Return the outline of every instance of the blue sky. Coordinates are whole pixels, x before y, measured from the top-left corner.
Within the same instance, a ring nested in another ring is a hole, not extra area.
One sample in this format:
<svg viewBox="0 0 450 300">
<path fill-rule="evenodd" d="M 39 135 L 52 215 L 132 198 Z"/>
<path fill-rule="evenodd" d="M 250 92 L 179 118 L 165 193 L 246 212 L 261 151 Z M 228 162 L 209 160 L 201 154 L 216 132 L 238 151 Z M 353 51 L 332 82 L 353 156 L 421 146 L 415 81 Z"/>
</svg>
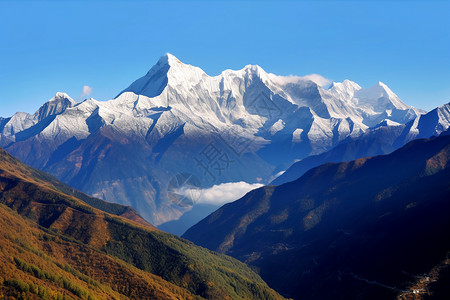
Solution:
<svg viewBox="0 0 450 300">
<path fill-rule="evenodd" d="M 93 88 L 90 97 L 100 100 L 109 100 L 136 79 L 146 73 L 162 54 L 170 52 L 186 63 L 198 66 L 212 76 L 225 69 L 239 69 L 248 64 L 258 64 L 267 71 L 280 75 L 303 75 L 317 73 L 334 81 L 342 81 L 347 78 L 357 82 L 366 88 L 380 81 L 385 82 L 405 103 L 429 110 L 450 101 L 450 3 L 446 1 L 366 1 L 330 2 L 282 1 L 176 2 L 136 1 L 60 2 L 54 1 L 9 2 L 0 0 L 0 116 L 8 116 L 17 111 L 33 112 L 58 91 L 66 92 L 79 102 L 84 84 Z"/>
</svg>

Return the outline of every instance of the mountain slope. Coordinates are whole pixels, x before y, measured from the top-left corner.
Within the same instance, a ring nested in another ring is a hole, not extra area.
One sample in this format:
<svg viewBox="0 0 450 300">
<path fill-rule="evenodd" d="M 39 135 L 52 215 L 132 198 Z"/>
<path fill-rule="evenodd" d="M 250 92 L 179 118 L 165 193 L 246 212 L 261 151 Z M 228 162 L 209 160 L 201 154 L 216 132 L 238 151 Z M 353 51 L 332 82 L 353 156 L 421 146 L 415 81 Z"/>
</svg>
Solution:
<svg viewBox="0 0 450 300">
<path fill-rule="evenodd" d="M 44 186 L 81 200 L 91 206 L 111 214 L 123 217 L 148 227 L 154 227 L 147 222 L 131 207 L 108 202 L 95 198 L 91 197 L 68 186 L 47 173 L 38 170 L 28 166 L 11 156 L 2 149 L 0 147 L 0 155 L 2 171 L 7 173 L 12 174 L 16 177 L 30 181 L 35 184 Z"/>
<path fill-rule="evenodd" d="M 445 286 L 445 282 L 440 281 L 438 270 L 447 269 L 447 254 L 450 249 L 450 217 L 450 136 L 445 135 L 427 140 L 415 140 L 389 155 L 364 158 L 349 162 L 322 165 L 309 171 L 297 180 L 278 186 L 267 186 L 250 192 L 242 198 L 221 208 L 188 230 L 184 237 L 210 249 L 231 255 L 254 267 L 269 284 L 285 295 L 299 299 L 392 299 L 401 294 L 411 296 L 414 286 L 421 286 L 420 295 L 426 294 L 426 287 L 433 289 L 424 278 L 432 274 L 440 287 Z"/>
<path fill-rule="evenodd" d="M 355 83 L 347 80 L 342 83 L 336 83 L 329 89 L 325 89 L 314 82 L 300 78 L 278 76 L 266 72 L 259 66 L 249 65 L 240 70 L 226 70 L 217 76 L 209 76 L 199 68 L 183 63 L 169 53 L 163 56 L 149 72 L 121 92 L 115 99 L 104 101 L 89 99 L 77 104 L 66 95 L 59 93 L 34 114 L 18 113 L 9 118 L 0 120 L 0 146 L 26 163 L 52 174 L 59 179 L 84 192 L 101 199 L 132 206 L 148 221 L 156 225 L 180 218 L 191 207 L 181 207 L 171 201 L 168 188 L 170 181 L 180 173 L 189 173 L 197 178 L 202 189 L 228 182 L 267 183 L 280 171 L 299 159 L 326 151 L 349 137 L 357 137 L 383 120 L 404 124 L 424 112 L 404 104 L 385 84 L 379 83 L 366 90 Z"/>
<path fill-rule="evenodd" d="M 5 298 L 22 299 L 76 299 L 122 299 L 126 297 L 145 299 L 174 299 L 181 297 L 188 299 L 195 299 L 194 295 L 186 290 L 149 273 L 140 270 L 127 263 L 106 255 L 49 231 L 43 230 L 31 222 L 18 215 L 12 210 L 0 204 L 0 227 L 9 229 L 0 231 L 1 250 L 0 255 L 0 296 Z"/>
<path fill-rule="evenodd" d="M 326 152 L 316 155 L 310 156 L 294 164 L 290 167 L 280 176 L 273 180 L 271 184 L 278 185 L 297 179 L 310 169 L 326 163 L 348 161 L 364 157 L 387 154 L 399 148 L 414 139 L 419 138 L 428 138 L 433 136 L 437 136 L 449 129 L 450 125 L 450 103 L 433 110 L 426 114 L 420 116 L 404 125 L 400 124 L 390 124 L 386 122 L 376 127 L 369 130 L 360 136 L 354 139 L 348 138 L 332 149 Z"/>
<path fill-rule="evenodd" d="M 67 186 L 57 182 L 49 176 L 23 165 L 0 148 L 0 223 L 4 229 L 0 234 L 0 266 L 1 270 L 0 291 L 3 295 L 20 296 L 29 299 L 44 295 L 62 296 L 66 295 L 76 299 L 115 299 L 128 298 L 151 299 L 194 299 L 199 298 L 222 299 L 252 298 L 277 299 L 282 298 L 267 286 L 257 275 L 242 263 L 225 255 L 216 254 L 177 237 L 160 231 L 138 218 L 126 219 L 133 211 L 120 212 L 123 217 L 108 213 L 93 207 L 73 195 L 83 195 L 78 192 L 65 193 Z M 83 196 L 87 201 L 111 211 L 117 210 L 118 205 L 105 205 L 102 201 Z"/>
</svg>

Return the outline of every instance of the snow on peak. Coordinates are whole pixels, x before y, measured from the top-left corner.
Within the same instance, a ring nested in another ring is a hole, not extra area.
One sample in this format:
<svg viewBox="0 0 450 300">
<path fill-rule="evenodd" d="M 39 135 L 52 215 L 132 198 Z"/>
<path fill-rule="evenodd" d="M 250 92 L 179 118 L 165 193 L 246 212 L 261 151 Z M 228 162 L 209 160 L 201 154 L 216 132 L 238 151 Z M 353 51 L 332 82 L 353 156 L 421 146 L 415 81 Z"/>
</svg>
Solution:
<svg viewBox="0 0 450 300">
<path fill-rule="evenodd" d="M 358 84 L 354 82 L 347 79 L 342 82 L 333 82 L 328 90 L 331 94 L 338 97 L 346 102 L 349 102 L 353 97 L 356 91 L 358 91 L 362 89 Z"/>
<path fill-rule="evenodd" d="M 398 97 L 387 85 L 380 81 L 378 83 L 372 87 L 375 90 L 377 87 L 379 91 L 381 91 L 386 94 L 391 98 L 397 98 L 398 100 Z"/>
<path fill-rule="evenodd" d="M 445 128 L 446 129 L 448 129 L 450 126 L 450 121 L 449 123 L 450 117 L 450 103 L 448 103 L 439 107 L 438 107 L 430 112 L 430 114 L 435 114 L 433 115 L 437 116 L 439 124 Z"/>
<path fill-rule="evenodd" d="M 356 92 L 355 93 L 355 98 L 357 98 L 357 103 L 362 106 L 373 110 L 378 113 L 387 109 L 397 109 L 406 110 L 411 108 L 402 102 L 396 94 L 392 92 L 388 86 L 381 82 L 379 82 L 371 87 L 366 89 L 362 89 Z"/>
<path fill-rule="evenodd" d="M 386 96 L 386 94 L 391 94 L 395 95 L 386 84 L 385 84 L 380 81 L 376 83 L 376 84 L 366 90 L 370 90 L 375 96 L 383 97 L 381 96 Z"/>
<path fill-rule="evenodd" d="M 332 90 L 332 89 L 341 91 L 348 90 L 354 90 L 352 91 L 363 89 L 357 83 L 347 79 L 346 79 L 342 82 L 332 82 L 332 83 L 329 89 Z"/>
<path fill-rule="evenodd" d="M 187 64 L 182 63 L 181 61 L 171 54 L 167 53 L 158 60 L 158 61 L 147 73 L 146 75 L 138 79 L 116 97 L 117 98 L 122 94 L 126 92 L 131 92 L 137 95 L 143 95 L 150 98 L 160 95 L 166 88 L 168 85 L 178 89 L 181 85 L 188 89 L 194 85 L 198 84 L 206 74 L 200 68 Z"/>
<path fill-rule="evenodd" d="M 269 75 L 263 68 L 258 65 L 247 65 L 240 71 L 243 72 L 245 75 L 250 76 L 255 76 L 265 81 L 269 80 Z"/>
<path fill-rule="evenodd" d="M 183 64 L 178 58 L 177 58 L 173 55 L 169 53 L 166 53 L 159 59 L 157 65 L 164 65 L 175 66 L 178 64 L 184 65 Z"/>
<path fill-rule="evenodd" d="M 355 82 L 348 79 L 346 79 L 342 82 L 342 86 L 343 85 L 347 87 L 351 87 L 355 89 L 356 90 L 362 89 L 360 88 L 362 87 Z"/>
<path fill-rule="evenodd" d="M 173 55 L 169 53 L 167 53 L 162 56 L 159 59 L 156 64 L 152 66 L 152 67 L 147 73 L 144 77 L 150 77 L 156 73 L 163 74 L 167 73 L 171 67 L 175 67 L 184 65 L 180 60 Z"/>
<path fill-rule="evenodd" d="M 59 114 L 63 112 L 68 108 L 70 108 L 76 105 L 76 103 L 67 93 L 58 92 L 54 97 L 42 105 L 39 109 L 35 114 L 39 121 L 44 119 L 50 116 Z"/>
<path fill-rule="evenodd" d="M 384 118 L 400 121 L 399 117 L 393 117 L 383 112 L 395 109 L 407 110 L 411 108 L 403 103 L 387 86 L 380 82 L 371 88 L 364 89 L 356 83 L 347 79 L 342 82 L 334 82 L 330 88 L 325 90 L 319 82 L 326 79 L 317 74 L 302 76 L 280 76 L 268 73 L 258 65 L 247 65 L 240 70 L 226 70 L 216 76 L 209 76 L 202 69 L 182 62 L 172 54 L 166 53 L 157 62 L 146 75 L 138 79 L 116 97 L 117 101 L 133 107 L 133 114 L 144 115 L 148 114 L 153 107 L 171 107 L 175 111 L 180 114 L 180 118 L 193 124 L 202 123 L 212 124 L 218 128 L 225 123 L 245 119 L 247 123 L 258 127 L 267 119 L 259 105 L 256 109 L 252 100 L 255 96 L 259 102 L 259 94 L 269 95 L 270 101 L 276 101 L 271 108 L 278 113 L 290 114 L 293 105 L 299 107 L 308 106 L 318 115 L 324 118 L 345 118 L 350 116 L 355 121 L 370 127 L 375 125 Z M 408 115 L 407 119 L 414 118 L 415 110 Z"/>
<path fill-rule="evenodd" d="M 390 126 L 400 126 L 401 124 L 397 122 L 387 119 L 383 119 L 383 120 L 379 122 L 375 127 L 374 125 L 374 128 Z"/>
<path fill-rule="evenodd" d="M 50 98 L 49 102 L 56 102 L 67 101 L 71 103 L 72 105 L 72 106 L 76 104 L 76 100 L 75 102 L 67 93 L 61 92 L 57 92 L 55 96 L 51 99 Z"/>
<path fill-rule="evenodd" d="M 227 82 L 232 82 L 236 77 L 241 79 L 246 78 L 252 79 L 250 78 L 260 78 L 265 84 L 268 81 L 273 80 L 272 76 L 276 77 L 276 75 L 270 74 L 266 72 L 263 68 L 258 65 L 247 64 L 242 69 L 238 70 L 227 69 L 223 71 L 216 77 L 210 77 L 220 81 L 224 80 Z"/>
<path fill-rule="evenodd" d="M 265 72 L 259 65 L 255 65 L 249 64 L 250 65 L 246 65 L 243 69 L 244 71 L 258 74 L 259 73 L 264 72 L 265 74 Z"/>
</svg>

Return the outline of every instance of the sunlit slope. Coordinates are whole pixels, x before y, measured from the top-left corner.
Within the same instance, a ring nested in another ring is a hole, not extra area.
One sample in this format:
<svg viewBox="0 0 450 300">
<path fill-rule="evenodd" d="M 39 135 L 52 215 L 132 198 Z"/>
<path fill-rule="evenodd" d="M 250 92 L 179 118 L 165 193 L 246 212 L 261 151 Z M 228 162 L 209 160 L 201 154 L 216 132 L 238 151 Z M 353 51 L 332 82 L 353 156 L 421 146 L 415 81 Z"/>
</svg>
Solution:
<svg viewBox="0 0 450 300">
<path fill-rule="evenodd" d="M 172 235 L 160 231 L 138 219 L 134 221 L 94 208 L 78 198 L 66 193 L 68 188 L 59 189 L 62 185 L 50 177 L 25 166 L 0 149 L 0 200 L 2 204 L 0 213 L 1 285 L 3 295 L 20 296 L 30 299 L 44 295 L 87 299 L 91 298 L 186 299 L 197 297 L 215 299 L 277 299 L 282 298 L 264 283 L 261 278 L 242 263 L 232 258 L 212 252 Z M 122 207 L 125 212 L 118 212 L 118 206 L 110 207 L 101 200 L 95 200 L 98 207 L 105 205 L 109 211 L 119 214 L 129 213 L 128 208 Z"/>
</svg>

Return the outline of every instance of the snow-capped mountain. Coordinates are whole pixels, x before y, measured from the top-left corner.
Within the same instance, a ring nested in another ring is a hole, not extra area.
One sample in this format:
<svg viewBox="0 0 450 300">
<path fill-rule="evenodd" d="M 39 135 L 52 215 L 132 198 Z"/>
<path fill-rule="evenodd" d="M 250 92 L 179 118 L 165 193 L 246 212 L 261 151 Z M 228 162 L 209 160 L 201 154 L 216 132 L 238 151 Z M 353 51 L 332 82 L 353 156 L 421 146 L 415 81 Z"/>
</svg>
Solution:
<svg viewBox="0 0 450 300">
<path fill-rule="evenodd" d="M 388 120 L 383 121 L 356 138 L 348 138 L 330 150 L 317 155 L 312 155 L 295 163 L 291 166 L 280 176 L 270 183 L 276 185 L 278 185 L 296 180 L 309 170 L 315 167 L 331 162 L 335 163 L 354 160 L 360 158 L 379 155 L 388 154 L 401 147 L 412 140 L 420 138 L 427 138 L 440 135 L 444 132 L 448 132 L 450 125 L 450 103 L 432 110 L 426 114 L 420 115 L 406 124 L 401 124 Z"/>
<path fill-rule="evenodd" d="M 293 77 L 276 76 L 255 65 L 248 65 L 240 70 L 226 70 L 217 76 L 209 76 L 199 68 L 183 63 L 172 55 L 166 54 L 146 74 L 134 82 L 114 99 L 107 101 L 89 99 L 77 104 L 68 95 L 60 93 L 41 107 L 35 114 L 17 113 L 12 117 L 0 120 L 0 146 L 29 164 L 49 172 L 69 184 L 85 192 L 112 202 L 131 205 L 149 221 L 156 225 L 178 218 L 191 207 L 178 197 L 183 186 L 171 185 L 177 174 L 189 174 L 190 185 L 200 189 L 227 182 L 267 183 L 280 171 L 299 159 L 326 151 L 349 137 L 355 138 L 384 122 L 391 124 L 405 124 L 425 112 L 405 104 L 385 85 L 381 82 L 366 90 L 348 79 L 326 89 L 311 81 Z"/>
</svg>

